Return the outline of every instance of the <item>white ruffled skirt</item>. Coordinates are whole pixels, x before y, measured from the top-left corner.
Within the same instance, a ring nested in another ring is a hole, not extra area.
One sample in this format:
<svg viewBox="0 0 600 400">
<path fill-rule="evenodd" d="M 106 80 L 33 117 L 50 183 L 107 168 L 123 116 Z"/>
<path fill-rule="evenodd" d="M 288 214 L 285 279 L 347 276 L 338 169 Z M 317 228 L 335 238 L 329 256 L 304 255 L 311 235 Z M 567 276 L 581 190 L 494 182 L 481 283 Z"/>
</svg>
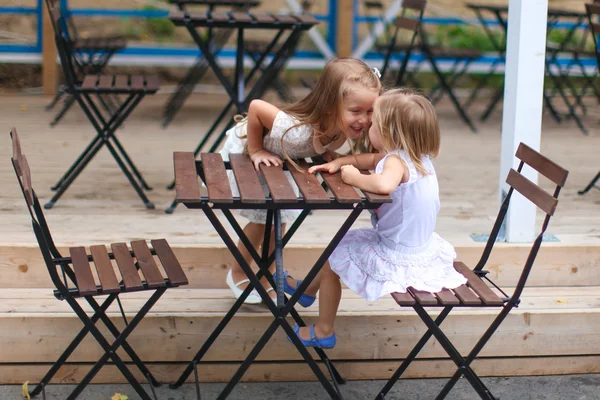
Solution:
<svg viewBox="0 0 600 400">
<path fill-rule="evenodd" d="M 331 268 L 349 288 L 369 301 L 374 301 L 393 292 L 406 292 L 408 287 L 433 293 L 438 292 L 445 288 L 452 289 L 466 283 L 466 278 L 454 269 L 453 264 L 456 254 L 452 245 L 435 233 L 425 245 L 418 247 L 409 247 L 389 243 L 389 239 L 383 241 L 379 234 L 374 229 L 366 228 L 349 231 L 345 236 L 329 258 Z"/>
<path fill-rule="evenodd" d="M 245 150 L 246 123 L 238 123 L 226 132 L 227 136 L 225 143 L 219 152 L 224 160 L 228 162 L 230 153 L 243 153 Z M 250 222 L 258 224 L 266 224 L 267 210 L 261 209 L 243 209 L 239 211 L 241 216 L 247 218 Z M 292 209 L 285 209 L 281 211 L 281 217 L 282 223 L 289 223 L 294 222 L 296 218 L 300 215 L 301 211 Z M 227 171 L 233 196 L 235 197 L 239 196 L 239 191 L 232 171 Z M 298 196 L 299 190 L 290 173 L 286 170 L 285 174 Z M 269 191 L 264 179 L 262 173 L 258 174 L 265 195 L 268 195 Z"/>
</svg>

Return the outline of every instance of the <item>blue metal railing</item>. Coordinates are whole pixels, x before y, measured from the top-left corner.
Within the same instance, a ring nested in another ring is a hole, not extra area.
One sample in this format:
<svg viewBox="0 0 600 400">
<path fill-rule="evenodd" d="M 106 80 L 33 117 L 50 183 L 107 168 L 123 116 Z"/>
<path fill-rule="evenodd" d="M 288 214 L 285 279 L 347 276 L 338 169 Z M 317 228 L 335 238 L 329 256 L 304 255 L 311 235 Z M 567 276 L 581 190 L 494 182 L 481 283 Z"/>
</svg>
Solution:
<svg viewBox="0 0 600 400">
<path fill-rule="evenodd" d="M 11 44 L 0 45 L 0 53 L 35 53 L 40 54 L 42 50 L 42 38 L 43 32 L 42 28 L 44 0 L 36 0 L 36 7 L 0 7 L 0 14 L 35 15 L 36 19 L 36 41 L 33 45 Z M 68 8 L 68 0 L 61 0 L 61 4 L 71 16 L 97 17 L 144 18 L 165 18 L 169 15 L 167 10 L 106 9 L 88 8 Z M 197 48 L 176 46 L 165 47 L 153 46 L 131 46 L 118 53 L 123 55 L 140 56 L 189 57 L 197 57 L 200 53 Z M 314 15 L 317 19 L 328 24 L 326 39 L 329 46 L 335 54 L 336 48 L 337 12 L 337 0 L 329 0 L 329 12 L 325 15 Z M 457 18 L 428 17 L 423 19 L 425 24 L 440 25 L 470 25 L 479 26 L 478 20 L 468 21 Z M 358 15 L 358 2 L 355 0 L 355 11 L 353 41 L 354 46 L 358 41 L 358 28 L 360 24 L 377 22 L 379 18 L 375 16 Z M 301 51 L 296 52 L 296 58 L 323 58 L 318 51 Z M 552 25 L 557 28 L 572 28 L 576 24 L 568 22 L 559 22 Z M 223 49 L 219 55 L 226 57 L 233 57 L 233 50 Z M 483 56 L 478 62 L 494 62 L 492 57 Z M 485 23 L 490 26 L 498 25 L 497 20 L 486 20 Z M 377 55 L 370 53 L 364 57 L 370 59 L 376 59 Z M 587 24 L 580 24 L 579 29 L 587 29 Z"/>
</svg>

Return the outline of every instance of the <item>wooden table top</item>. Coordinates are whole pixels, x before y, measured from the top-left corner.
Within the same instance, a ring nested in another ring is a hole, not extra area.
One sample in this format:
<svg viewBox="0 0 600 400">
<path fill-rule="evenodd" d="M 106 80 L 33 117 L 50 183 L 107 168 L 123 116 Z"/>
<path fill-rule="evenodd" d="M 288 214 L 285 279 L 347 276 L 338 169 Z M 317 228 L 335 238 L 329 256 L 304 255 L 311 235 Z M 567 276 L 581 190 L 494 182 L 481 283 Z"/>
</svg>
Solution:
<svg viewBox="0 0 600 400">
<path fill-rule="evenodd" d="M 199 27 L 238 28 L 273 29 L 291 29 L 295 28 L 304 29 L 308 29 L 320 22 L 311 15 L 304 14 L 298 15 L 281 15 L 264 12 L 248 12 L 244 11 L 232 12 L 217 11 L 207 12 L 173 11 L 169 13 L 169 19 L 177 26 L 183 26 L 189 24 Z"/>
<path fill-rule="evenodd" d="M 392 201 L 390 196 L 357 191 L 355 188 L 342 182 L 340 173 L 330 174 L 323 172 L 311 174 L 297 170 L 286 162 L 284 167 L 261 165 L 261 171 L 271 194 L 265 196 L 256 171 L 250 159 L 243 154 L 230 154 L 230 162 L 224 162 L 219 153 L 202 153 L 200 161 L 195 160 L 192 152 L 174 152 L 174 161 L 177 201 L 184 204 L 189 208 L 199 208 L 203 204 L 212 203 L 215 208 L 270 208 L 317 209 L 321 208 L 332 209 L 349 209 L 360 203 L 365 208 L 373 209 Z M 239 197 L 232 194 L 227 171 L 232 169 L 239 192 Z M 301 194 L 297 196 L 283 169 L 289 170 Z M 197 176 L 202 176 L 206 184 L 206 193 L 201 195 L 201 182 Z M 306 171 L 309 166 L 308 162 L 301 160 L 297 164 Z M 321 184 L 319 175 L 325 183 L 326 191 Z"/>
</svg>

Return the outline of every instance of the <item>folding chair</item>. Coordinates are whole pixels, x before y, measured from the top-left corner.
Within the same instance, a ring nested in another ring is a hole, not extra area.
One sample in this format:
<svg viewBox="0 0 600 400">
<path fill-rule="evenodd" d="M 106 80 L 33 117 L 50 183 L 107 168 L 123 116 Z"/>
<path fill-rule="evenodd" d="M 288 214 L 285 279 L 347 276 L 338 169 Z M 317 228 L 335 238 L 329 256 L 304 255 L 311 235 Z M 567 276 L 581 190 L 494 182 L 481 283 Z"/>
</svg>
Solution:
<svg viewBox="0 0 600 400">
<path fill-rule="evenodd" d="M 588 17 L 589 29 L 594 43 L 595 55 L 597 62 L 597 70 L 600 74 L 600 54 L 598 46 L 598 37 L 597 37 L 600 33 L 600 23 L 598 22 L 600 19 L 600 4 L 595 2 L 596 3 L 585 4 L 587 16 Z M 596 184 L 600 179 L 600 170 L 598 173 L 589 183 L 584 189 L 578 192 L 578 194 L 582 195 L 586 193 L 593 188 L 600 189 Z"/>
<path fill-rule="evenodd" d="M 81 38 L 74 22 L 68 10 L 62 8 L 59 0 L 46 0 L 46 5 L 49 10 L 54 7 L 59 7 L 65 22 L 63 28 L 72 44 L 74 61 L 77 69 L 78 75 L 93 74 L 100 74 L 105 68 L 109 61 L 116 52 L 126 47 L 126 39 L 122 36 L 89 37 Z M 56 125 L 62 118 L 74 103 L 75 99 L 71 96 L 67 96 L 64 100 L 63 107 L 51 122 L 50 126 Z M 52 110 L 62 97 L 68 94 L 65 86 L 60 86 L 54 98 L 49 105 L 46 106 L 46 110 Z M 105 102 L 108 106 L 116 107 L 113 101 L 119 104 L 119 98 L 112 98 L 108 96 Z"/>
<path fill-rule="evenodd" d="M 420 86 L 414 79 L 413 75 L 407 72 L 407 66 L 419 32 L 421 28 L 422 19 L 426 4 L 426 0 L 404 0 L 402 4 L 399 14 L 395 19 L 392 25 L 387 25 L 383 36 L 386 43 L 380 44 L 376 43 L 375 48 L 382 53 L 384 58 L 381 73 L 383 81 L 386 76 L 392 56 L 401 60 L 400 67 L 396 75 L 394 87 L 402 85 L 405 73 L 409 79 L 412 79 L 415 86 Z M 380 12 L 379 18 L 383 21 L 384 17 L 383 13 L 384 9 L 383 4 L 379 1 L 365 1 L 365 8 L 370 11 L 376 10 Z M 418 70 L 421 63 L 419 60 L 415 70 Z M 401 39 L 408 37 L 407 41 Z"/>
<path fill-rule="evenodd" d="M 428 329 L 378 395 L 376 399 L 384 399 L 390 390 L 427 342 L 433 335 L 456 365 L 456 371 L 436 398 L 444 399 L 463 374 L 482 399 L 496 399 L 470 366 L 485 345 L 514 307 L 518 307 L 521 295 L 541 244 L 543 235 L 557 206 L 559 193 L 566 181 L 569 172 L 521 142 L 515 156 L 521 160 L 517 171 L 511 169 L 506 180 L 510 188 L 500 210 L 481 258 L 476 267 L 472 270 L 459 260 L 454 263 L 454 268 L 468 279 L 468 283 L 452 290 L 445 289 L 437 293 L 424 292 L 409 288 L 408 293 L 393 293 L 392 296 L 399 305 L 412 307 L 426 325 Z M 508 209 L 511 197 L 515 190 L 532 202 L 546 214 L 540 233 L 535 240 L 526 261 L 513 293 L 509 295 L 487 277 L 487 271 L 483 269 L 494 246 Z M 454 307 L 495 308 L 500 312 L 467 356 L 462 356 L 440 327 L 443 321 Z M 525 163 L 557 185 L 552 195 L 548 193 L 520 174 Z M 435 319 L 425 310 L 430 306 L 441 310 Z"/>
<path fill-rule="evenodd" d="M 110 254 L 104 245 L 91 246 L 88 254 L 83 246 L 69 247 L 70 257 L 65 257 L 60 254 L 53 240 L 38 199 L 32 187 L 30 171 L 26 158 L 21 151 L 20 141 L 15 128 L 11 132 L 13 153 L 12 162 L 32 220 L 33 229 L 52 281 L 55 286 L 54 294 L 57 299 L 66 301 L 85 326 L 82 329 L 40 382 L 29 395 L 34 396 L 43 391 L 45 399 L 45 388 L 56 373 L 89 332 L 96 340 L 105 352 L 69 396 L 69 400 L 76 398 L 110 358 L 142 399 L 146 400 L 151 398 L 129 370 L 117 352 L 119 348 L 123 349 L 145 378 L 154 386 L 160 385 L 127 342 L 127 338 L 166 290 L 170 288 L 189 284 L 187 278 L 167 241 L 163 239 L 152 240 L 150 248 L 145 240 L 132 241 L 130 251 L 125 243 L 112 243 Z M 147 291 L 153 292 L 147 301 L 129 322 L 126 317 L 119 298 L 120 293 Z M 126 328 L 120 331 L 106 314 L 107 309 L 116 299 Z M 112 343 L 94 326 L 99 319 L 115 338 Z M 77 300 L 84 298 L 95 311 L 90 318 Z M 157 264 L 158 259 L 167 275 L 166 279 Z M 121 278 L 120 282 L 115 271 L 116 262 Z M 98 303 L 95 296 L 104 297 L 102 304 Z M 96 272 L 90 268 L 90 260 L 94 263 Z M 97 274 L 99 283 L 94 278 Z M 140 269 L 144 278 L 140 277 Z"/>
<path fill-rule="evenodd" d="M 52 189 L 57 191 L 44 208 L 51 208 L 102 147 L 106 146 L 147 208 L 154 209 L 154 204 L 149 201 L 142 189 L 152 190 L 145 181 L 114 133 L 139 103 L 145 95 L 157 93 L 159 86 L 159 80 L 157 76 L 123 75 L 116 76 L 108 75 L 85 75 L 79 81 L 75 68 L 72 45 L 64 29 L 66 23 L 58 4 L 53 6 L 49 4 L 50 16 L 54 23 L 56 44 L 66 82 L 66 90 L 77 101 L 97 132 L 96 136 Z M 104 95 L 123 95 L 127 98 L 115 109 L 106 104 Z M 98 102 L 103 105 L 105 110 L 104 114 L 92 99 L 92 95 L 96 97 Z"/>
</svg>

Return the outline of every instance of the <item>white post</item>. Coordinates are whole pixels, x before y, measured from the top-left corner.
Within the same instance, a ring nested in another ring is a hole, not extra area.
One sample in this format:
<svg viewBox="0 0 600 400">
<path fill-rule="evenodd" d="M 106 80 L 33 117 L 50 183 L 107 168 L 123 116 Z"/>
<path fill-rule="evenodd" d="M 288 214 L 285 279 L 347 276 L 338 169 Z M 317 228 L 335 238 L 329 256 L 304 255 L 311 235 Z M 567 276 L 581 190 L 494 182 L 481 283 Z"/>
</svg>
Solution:
<svg viewBox="0 0 600 400">
<path fill-rule="evenodd" d="M 402 0 L 394 0 L 386 10 L 384 14 L 383 21 L 376 22 L 372 30 L 362 41 L 357 47 L 352 56 L 352 57 L 362 59 L 367 52 L 374 46 L 377 39 L 383 34 L 386 25 L 392 22 L 396 17 L 402 5 Z"/>
<path fill-rule="evenodd" d="M 520 141 L 539 151 L 541 138 L 541 124 L 543 101 L 543 94 L 548 0 L 509 0 L 508 25 L 503 111 L 500 177 L 500 195 L 502 199 L 509 188 L 505 180 L 510 169 L 518 167 L 518 161 L 514 156 Z M 530 242 L 534 240 L 536 207 L 515 191 L 511 200 L 511 206 L 505 222 L 505 239 L 509 242 Z M 523 174 L 533 182 L 537 182 L 537 173 L 532 173 L 529 169 Z"/>
</svg>

